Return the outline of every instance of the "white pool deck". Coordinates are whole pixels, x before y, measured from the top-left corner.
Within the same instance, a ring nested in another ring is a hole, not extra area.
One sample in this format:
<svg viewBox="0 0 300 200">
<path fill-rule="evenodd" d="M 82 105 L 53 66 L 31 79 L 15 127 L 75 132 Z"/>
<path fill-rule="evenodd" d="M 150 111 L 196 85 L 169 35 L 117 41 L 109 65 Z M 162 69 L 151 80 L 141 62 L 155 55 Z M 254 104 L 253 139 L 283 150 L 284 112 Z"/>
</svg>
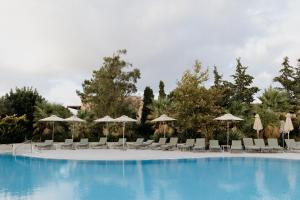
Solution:
<svg viewBox="0 0 300 200">
<path fill-rule="evenodd" d="M 150 150 L 128 150 L 104 149 L 95 150 L 89 149 L 84 150 L 46 150 L 37 152 L 22 154 L 25 156 L 40 158 L 53 159 L 83 160 L 111 160 L 109 161 L 118 160 L 149 160 L 182 159 L 210 158 L 227 157 L 249 157 L 270 158 L 285 159 L 300 160 L 300 153 L 240 153 L 218 152 L 190 152 L 172 151 Z"/>
<path fill-rule="evenodd" d="M 33 151 L 20 152 L 16 155 L 19 155 L 37 158 L 54 159 L 79 160 L 108 160 L 112 161 L 117 160 L 149 160 L 182 159 L 212 158 L 225 157 L 247 157 L 270 158 L 283 159 L 300 160 L 300 152 L 269 153 L 248 153 L 244 152 L 240 153 L 220 152 L 211 152 L 207 151 L 203 152 L 197 152 L 181 151 L 177 150 L 173 151 L 151 150 L 136 150 L 130 149 L 126 150 L 112 149 L 88 149 L 66 150 L 61 149 L 51 150 L 38 150 L 33 148 Z M 0 145 L 0 153 L 12 153 L 13 151 L 12 145 Z"/>
</svg>

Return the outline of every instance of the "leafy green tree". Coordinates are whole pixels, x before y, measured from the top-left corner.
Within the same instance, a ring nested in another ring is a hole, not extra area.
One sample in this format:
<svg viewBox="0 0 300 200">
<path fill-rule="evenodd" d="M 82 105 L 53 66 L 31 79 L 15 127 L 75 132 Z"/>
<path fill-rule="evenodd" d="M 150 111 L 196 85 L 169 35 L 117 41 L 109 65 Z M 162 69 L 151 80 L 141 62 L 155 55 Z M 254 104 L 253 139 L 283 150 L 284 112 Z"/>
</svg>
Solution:
<svg viewBox="0 0 300 200">
<path fill-rule="evenodd" d="M 97 70 L 93 71 L 92 78 L 84 81 L 82 85 L 83 89 L 82 92 L 78 91 L 77 90 L 77 94 L 81 97 L 81 101 L 89 108 L 95 112 L 96 116 L 106 116 L 104 115 L 118 116 L 122 114 L 128 114 L 128 102 L 124 100 L 128 97 L 128 96 L 137 91 L 136 84 L 137 81 L 140 77 L 140 72 L 138 69 L 128 70 L 132 65 L 126 61 L 122 59 L 122 56 L 126 54 L 126 50 L 119 50 L 110 57 L 104 57 L 102 66 Z"/>
<path fill-rule="evenodd" d="M 172 101 L 174 112 L 179 124 L 179 131 L 184 132 L 188 130 L 193 130 L 193 132 L 202 132 L 206 136 L 210 135 L 213 130 L 212 126 L 214 123 L 213 119 L 217 116 L 222 112 L 222 108 L 217 105 L 217 100 L 215 90 L 206 89 L 204 86 L 204 82 L 208 80 L 208 70 L 202 70 L 201 62 L 196 61 L 194 65 L 193 71 L 187 70 L 183 75 L 181 79 L 177 84 L 176 88 L 173 92 Z"/>
<path fill-rule="evenodd" d="M 251 87 L 254 77 L 246 73 L 247 67 L 243 66 L 241 63 L 241 61 L 239 57 L 237 60 L 236 71 L 234 75 L 232 75 L 234 82 L 232 85 L 232 90 L 234 91 L 232 99 L 232 101 L 249 104 L 254 101 L 254 94 L 255 94 L 260 90 L 256 87 Z"/>
<path fill-rule="evenodd" d="M 12 115 L 21 116 L 25 115 L 26 119 L 26 129 L 23 133 L 28 137 L 26 138 L 31 138 L 31 137 L 33 130 L 34 117 L 35 107 L 38 103 L 44 100 L 44 98 L 38 93 L 36 89 L 31 88 L 27 87 L 22 87 L 24 88 L 17 88 L 14 90 L 12 90 L 3 97 L 2 97 L 0 101 L 2 105 L 1 107 L 5 107 L 5 109 L 1 109 L 0 117 L 1 116 Z"/>
<path fill-rule="evenodd" d="M 160 81 L 159 84 L 159 94 L 158 99 L 162 99 L 166 98 L 166 94 L 164 88 L 165 86 L 163 81 Z"/>
<path fill-rule="evenodd" d="M 140 125 L 138 129 L 141 136 L 148 138 L 153 132 L 152 128 L 148 121 L 147 121 L 149 116 L 151 113 L 150 105 L 151 105 L 154 99 L 154 96 L 153 91 L 150 87 L 146 87 L 144 91 L 143 102 L 143 106 L 142 110 L 141 117 Z"/>
</svg>

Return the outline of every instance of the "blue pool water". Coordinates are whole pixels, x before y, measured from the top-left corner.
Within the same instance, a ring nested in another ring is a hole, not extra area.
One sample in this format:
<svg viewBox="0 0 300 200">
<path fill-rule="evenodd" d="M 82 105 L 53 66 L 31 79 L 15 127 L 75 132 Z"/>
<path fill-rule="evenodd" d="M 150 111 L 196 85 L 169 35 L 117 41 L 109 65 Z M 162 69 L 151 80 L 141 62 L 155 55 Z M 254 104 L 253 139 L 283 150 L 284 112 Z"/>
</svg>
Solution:
<svg viewBox="0 0 300 200">
<path fill-rule="evenodd" d="M 90 200 L 94 199 L 115 200 L 178 200 L 201 199 L 236 199 L 240 200 L 251 199 L 300 199 L 300 161 L 253 158 L 218 158 L 183 160 L 141 161 L 76 161 L 33 159 L 8 155 L 0 155 L 0 199 L 15 199 L 58 200 L 79 199 Z"/>
</svg>

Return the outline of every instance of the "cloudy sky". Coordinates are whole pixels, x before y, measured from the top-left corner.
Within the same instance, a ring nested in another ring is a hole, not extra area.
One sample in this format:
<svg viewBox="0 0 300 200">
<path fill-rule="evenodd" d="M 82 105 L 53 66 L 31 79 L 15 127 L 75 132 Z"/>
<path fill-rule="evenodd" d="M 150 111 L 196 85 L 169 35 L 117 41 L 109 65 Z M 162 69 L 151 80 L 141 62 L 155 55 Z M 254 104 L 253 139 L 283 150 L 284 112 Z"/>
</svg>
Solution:
<svg viewBox="0 0 300 200">
<path fill-rule="evenodd" d="M 168 91 L 173 89 L 183 72 L 191 67 L 195 59 L 199 59 L 205 67 L 217 66 L 226 79 L 234 72 L 235 58 L 241 57 L 243 63 L 249 67 L 249 73 L 255 76 L 255 84 L 261 88 L 268 87 L 272 82 L 272 78 L 278 73 L 283 56 L 289 56 L 293 65 L 300 56 L 300 13 L 300 1 L 264 0 L 251 1 L 229 0 L 168 0 L 162 1 L 154 0 L 150 1 L 138 0 L 102 0 L 0 0 L 0 95 L 4 94 L 14 87 L 31 86 L 38 89 L 41 94 L 51 101 L 66 105 L 77 104 L 81 101 L 76 95 L 75 90 L 80 88 L 83 80 L 91 77 L 92 70 L 96 69 L 102 64 L 102 57 L 111 55 L 115 51 L 125 47 L 128 51 L 126 59 L 141 70 L 142 76 L 138 83 L 138 90 L 142 92 L 145 86 L 151 86 L 156 92 L 159 80 L 164 80 Z"/>
</svg>

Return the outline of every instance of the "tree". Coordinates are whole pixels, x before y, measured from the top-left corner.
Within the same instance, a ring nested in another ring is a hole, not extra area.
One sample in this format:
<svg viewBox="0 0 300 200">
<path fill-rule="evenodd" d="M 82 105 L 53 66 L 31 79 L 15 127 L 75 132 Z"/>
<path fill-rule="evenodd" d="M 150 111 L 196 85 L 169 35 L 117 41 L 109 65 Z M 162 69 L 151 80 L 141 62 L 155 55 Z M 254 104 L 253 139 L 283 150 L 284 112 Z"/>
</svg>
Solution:
<svg viewBox="0 0 300 200">
<path fill-rule="evenodd" d="M 215 93 L 219 95 L 217 95 L 218 99 L 217 104 L 222 107 L 227 109 L 230 107 L 231 103 L 231 99 L 233 92 L 232 87 L 232 83 L 229 82 L 222 79 L 222 75 L 220 74 L 219 73 L 216 66 L 214 66 L 213 75 L 214 73 L 214 84 L 211 88 L 211 90 L 215 90 Z"/>
<path fill-rule="evenodd" d="M 159 95 L 158 99 L 162 99 L 166 98 L 166 94 L 164 88 L 164 83 L 165 82 L 161 81 L 159 83 Z"/>
<path fill-rule="evenodd" d="M 148 116 L 150 115 L 151 111 L 150 106 L 152 103 L 154 99 L 154 96 L 153 91 L 150 87 L 146 87 L 144 91 L 143 102 L 142 112 L 141 117 L 140 125 L 138 129 L 141 136 L 148 138 L 151 133 L 152 135 L 153 131 L 151 125 L 149 124 L 147 120 L 148 120 Z"/>
<path fill-rule="evenodd" d="M 192 72 L 188 70 L 183 75 L 181 79 L 177 84 L 176 89 L 172 93 L 172 102 L 175 115 L 177 119 L 177 123 L 179 124 L 179 129 L 182 133 L 188 130 L 193 130 L 193 132 L 201 132 L 208 136 L 208 134 L 211 134 L 212 130 L 213 119 L 217 116 L 222 112 L 222 108 L 217 105 L 217 100 L 215 90 L 206 89 L 204 86 L 204 82 L 208 80 L 208 70 L 202 70 L 201 62 L 196 61 Z"/>
<path fill-rule="evenodd" d="M 285 57 L 283 63 L 282 62 L 282 67 L 279 72 L 280 72 L 280 75 L 274 78 L 274 82 L 277 82 L 281 84 L 283 90 L 284 89 L 289 94 L 290 98 L 293 98 L 294 96 L 293 88 L 295 75 L 294 68 L 289 63 L 289 58 L 287 57 Z"/>
<path fill-rule="evenodd" d="M 4 117 L 5 116 L 15 115 L 18 117 L 25 115 L 26 119 L 26 129 L 23 133 L 29 138 L 30 138 L 33 131 L 33 126 L 35 107 L 38 103 L 43 101 L 45 99 L 36 91 L 38 90 L 28 87 L 24 87 L 22 88 L 17 88 L 14 90 L 12 90 L 3 97 L 2 97 L 0 101 L 2 105 L 6 108 L 4 109 L 0 109 L 1 111 L 0 116 Z"/>
<path fill-rule="evenodd" d="M 299 107 L 300 101 L 299 103 L 300 93 L 300 59 L 298 59 L 298 61 L 297 65 L 294 69 L 294 75 L 293 79 L 294 79 L 292 86 L 294 95 L 294 99 L 295 105 L 296 103 Z"/>
<path fill-rule="evenodd" d="M 150 110 L 149 105 L 151 105 L 153 101 L 154 97 L 153 91 L 150 87 L 146 87 L 144 91 L 143 104 L 141 119 L 141 124 L 145 124 L 148 116 L 151 112 L 151 108 Z"/>
<path fill-rule="evenodd" d="M 121 58 L 126 54 L 126 50 L 119 50 L 110 57 L 104 57 L 102 66 L 97 70 L 93 71 L 92 78 L 83 82 L 82 87 L 83 88 L 82 92 L 78 91 L 76 92 L 80 97 L 82 102 L 88 107 L 95 112 L 98 117 L 106 115 L 117 116 L 123 114 L 128 114 L 128 102 L 125 101 L 126 97 L 137 91 L 136 85 L 137 81 L 140 77 L 140 72 L 137 68 L 130 71 L 128 68 L 132 66 L 131 64 Z"/>
<path fill-rule="evenodd" d="M 214 87 L 218 88 L 221 87 L 222 83 L 223 83 L 222 79 L 222 75 L 220 75 L 218 71 L 216 66 L 214 66 L 213 75 L 214 73 Z"/>
<path fill-rule="evenodd" d="M 232 86 L 233 91 L 234 91 L 232 99 L 232 101 L 249 104 L 254 101 L 254 94 L 255 94 L 260 90 L 256 87 L 251 87 L 254 77 L 246 73 L 247 67 L 244 67 L 241 63 L 240 57 L 239 59 L 238 57 L 237 62 L 236 71 L 234 75 L 232 75 L 234 82 Z"/>
<path fill-rule="evenodd" d="M 259 98 L 262 103 L 262 107 L 266 109 L 269 109 L 275 112 L 289 112 L 291 108 L 288 102 L 289 98 L 289 97 L 288 93 L 284 91 L 280 91 L 275 89 L 270 86 L 269 88 L 264 90 L 264 92 L 260 98 L 259 96 Z"/>
</svg>

